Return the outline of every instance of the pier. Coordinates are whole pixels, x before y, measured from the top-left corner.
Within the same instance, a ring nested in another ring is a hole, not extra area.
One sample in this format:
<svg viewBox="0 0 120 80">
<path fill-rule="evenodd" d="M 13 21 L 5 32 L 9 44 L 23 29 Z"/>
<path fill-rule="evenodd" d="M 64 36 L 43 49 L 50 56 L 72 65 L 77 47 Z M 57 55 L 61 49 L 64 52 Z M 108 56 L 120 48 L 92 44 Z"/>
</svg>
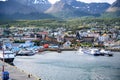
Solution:
<svg viewBox="0 0 120 80">
<path fill-rule="evenodd" d="M 107 48 L 107 50 L 110 50 L 116 52 L 120 52 L 120 48 Z"/>
<path fill-rule="evenodd" d="M 42 48 L 44 49 L 39 49 L 39 52 L 48 51 L 53 51 L 61 53 L 63 51 L 76 51 L 78 49 L 76 48 Z"/>
<path fill-rule="evenodd" d="M 24 70 L 20 70 L 20 69 L 14 66 L 12 66 L 6 63 L 4 63 L 4 70 L 9 72 L 9 80 L 42 80 L 40 79 L 36 76 L 35 76 L 30 73 L 25 72 Z M 2 80 L 2 69 L 3 63 L 4 62 L 0 61 L 0 73 L 1 71 L 0 76 L 0 80 Z"/>
</svg>

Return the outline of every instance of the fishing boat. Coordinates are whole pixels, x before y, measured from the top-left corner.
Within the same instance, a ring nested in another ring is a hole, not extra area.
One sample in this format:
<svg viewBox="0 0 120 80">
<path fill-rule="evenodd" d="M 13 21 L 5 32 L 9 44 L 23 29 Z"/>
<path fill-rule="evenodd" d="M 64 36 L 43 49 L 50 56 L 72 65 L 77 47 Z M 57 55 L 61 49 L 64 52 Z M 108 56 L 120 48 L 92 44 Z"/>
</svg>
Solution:
<svg viewBox="0 0 120 80">
<path fill-rule="evenodd" d="M 113 56 L 113 55 L 110 50 L 101 49 L 100 52 L 102 54 L 109 56 Z"/>
<path fill-rule="evenodd" d="M 99 56 L 101 54 L 99 50 L 100 49 L 94 48 L 79 48 L 77 52 L 79 54 L 86 54 L 90 55 Z"/>
<path fill-rule="evenodd" d="M 0 59 L 5 62 L 12 63 L 13 62 L 15 57 L 15 53 L 11 51 L 12 47 L 12 44 L 9 39 L 4 40 L 0 41 Z"/>
<path fill-rule="evenodd" d="M 20 56 L 30 56 L 35 54 L 35 51 L 31 50 L 29 50 L 25 48 L 26 49 L 22 49 L 15 55 Z"/>
<path fill-rule="evenodd" d="M 17 53 L 16 55 L 19 56 L 29 56 L 33 55 L 38 52 L 39 47 L 38 46 L 34 46 L 34 42 L 28 41 L 27 41 L 24 43 L 19 45 L 19 49 L 20 49 Z"/>
<path fill-rule="evenodd" d="M 8 50 L 2 51 L 4 50 L 0 50 L 0 58 L 1 60 L 6 62 L 11 63 L 14 61 L 15 55 L 12 51 Z"/>
<path fill-rule="evenodd" d="M 92 49 L 91 50 L 91 54 L 93 54 L 95 56 L 100 56 L 101 54 L 99 50 L 100 49 L 94 48 Z"/>
</svg>

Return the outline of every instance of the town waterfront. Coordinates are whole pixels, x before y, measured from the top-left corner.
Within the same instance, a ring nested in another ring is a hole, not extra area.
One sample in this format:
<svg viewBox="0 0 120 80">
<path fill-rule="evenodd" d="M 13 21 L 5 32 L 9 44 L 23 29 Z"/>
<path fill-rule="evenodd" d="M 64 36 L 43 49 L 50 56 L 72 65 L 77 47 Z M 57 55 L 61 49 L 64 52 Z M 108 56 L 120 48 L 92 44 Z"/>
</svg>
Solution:
<svg viewBox="0 0 120 80">
<path fill-rule="evenodd" d="M 15 60 L 14 61 L 14 65 L 19 68 L 31 74 L 33 74 L 39 77 L 43 80 L 119 80 L 120 78 L 120 56 L 119 52 L 113 52 L 113 57 L 104 56 L 100 56 L 84 55 L 80 55 L 75 52 L 77 51 L 63 51 L 62 53 L 52 52 L 47 51 L 39 54 L 37 54 L 33 56 L 16 56 Z"/>
</svg>

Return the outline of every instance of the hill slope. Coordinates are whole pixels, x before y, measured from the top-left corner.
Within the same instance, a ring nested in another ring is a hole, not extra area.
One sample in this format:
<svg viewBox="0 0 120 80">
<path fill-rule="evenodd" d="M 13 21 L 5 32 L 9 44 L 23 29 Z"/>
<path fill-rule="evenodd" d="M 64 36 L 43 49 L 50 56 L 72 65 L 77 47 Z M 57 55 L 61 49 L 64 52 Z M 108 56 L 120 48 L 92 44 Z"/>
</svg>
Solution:
<svg viewBox="0 0 120 80">
<path fill-rule="evenodd" d="M 102 16 L 105 17 L 120 17 L 120 0 L 116 0 L 106 11 Z"/>
<path fill-rule="evenodd" d="M 61 19 L 72 18 L 88 16 L 93 16 L 97 17 L 101 15 L 104 12 L 110 7 L 110 4 L 106 3 L 90 3 L 90 4 L 82 2 L 75 0 L 61 0 L 57 2 L 53 5 L 47 0 L 9 0 L 4 2 L 0 1 L 0 20 L 5 19 L 3 20 L 8 19 L 38 19 L 55 18 L 63 18 Z"/>
</svg>

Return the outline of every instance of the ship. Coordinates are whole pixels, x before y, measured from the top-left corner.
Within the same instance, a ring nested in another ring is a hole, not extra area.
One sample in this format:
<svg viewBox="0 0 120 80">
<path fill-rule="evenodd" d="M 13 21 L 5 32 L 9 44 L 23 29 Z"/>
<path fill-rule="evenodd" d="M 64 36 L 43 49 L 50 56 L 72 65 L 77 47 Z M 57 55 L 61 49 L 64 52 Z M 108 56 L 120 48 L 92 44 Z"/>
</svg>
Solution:
<svg viewBox="0 0 120 80">
<path fill-rule="evenodd" d="M 0 50 L 0 59 L 5 62 L 9 63 L 13 63 L 15 56 L 15 55 L 12 51 L 8 50 L 2 51 L 4 50 Z"/>
</svg>

